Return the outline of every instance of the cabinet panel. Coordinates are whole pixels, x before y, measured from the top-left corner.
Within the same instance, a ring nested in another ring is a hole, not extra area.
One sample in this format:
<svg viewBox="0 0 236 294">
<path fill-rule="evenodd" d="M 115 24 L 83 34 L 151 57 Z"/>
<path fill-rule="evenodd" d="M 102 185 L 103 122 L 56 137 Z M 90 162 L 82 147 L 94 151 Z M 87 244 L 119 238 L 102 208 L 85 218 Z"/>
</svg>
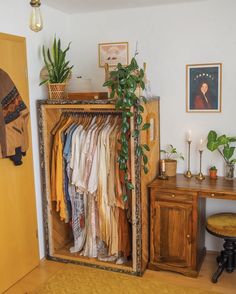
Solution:
<svg viewBox="0 0 236 294">
<path fill-rule="evenodd" d="M 151 262 L 156 263 L 163 263 L 171 265 L 178 267 L 187 267 L 191 265 L 191 249 L 192 219 L 192 205 L 188 204 L 167 202 L 161 201 L 153 201 L 151 207 L 151 214 L 152 218 L 151 223 Z"/>
</svg>

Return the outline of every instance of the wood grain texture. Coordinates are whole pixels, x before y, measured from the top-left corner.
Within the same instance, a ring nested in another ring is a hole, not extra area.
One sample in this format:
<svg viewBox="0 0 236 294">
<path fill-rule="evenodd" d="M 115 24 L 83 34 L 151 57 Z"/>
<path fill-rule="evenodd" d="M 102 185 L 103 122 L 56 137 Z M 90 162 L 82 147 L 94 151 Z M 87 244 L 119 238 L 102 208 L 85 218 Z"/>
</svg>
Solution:
<svg viewBox="0 0 236 294">
<path fill-rule="evenodd" d="M 49 258 L 63 261 L 68 260 L 84 264 L 84 257 L 67 254 L 62 259 L 63 253 L 58 256 L 58 250 L 63 250 L 68 242 L 69 238 L 68 231 L 63 223 L 59 221 L 50 200 L 50 164 L 51 160 L 50 155 L 51 144 L 52 145 L 50 132 L 60 117 L 61 112 L 66 111 L 82 111 L 90 112 L 97 111 L 104 112 L 115 111 L 115 105 L 110 101 L 104 102 L 104 100 L 94 101 L 62 101 L 49 100 L 45 101 L 39 101 L 38 106 L 40 117 L 39 125 L 40 127 L 40 142 L 43 190 L 46 196 L 44 203 L 45 227 L 46 236 L 45 237 L 48 250 L 48 254 Z M 155 118 L 154 123 L 155 138 L 153 139 L 150 154 L 150 172 L 148 176 L 141 174 L 140 165 L 140 160 L 135 154 L 134 149 L 136 143 L 132 136 L 130 143 L 131 149 L 131 177 L 135 188 L 132 192 L 132 251 L 133 261 L 131 267 L 128 272 L 139 275 L 141 275 L 145 269 L 147 264 L 149 252 L 148 248 L 149 238 L 148 230 L 149 216 L 148 201 L 146 184 L 149 183 L 156 177 L 159 157 L 159 100 L 151 100 L 147 105 L 147 110 L 145 111 L 143 120 L 145 121 L 150 113 L 152 118 Z M 123 266 L 108 264 L 107 268 L 111 268 L 115 271 L 121 271 L 125 268 Z M 147 142 L 147 131 L 145 131 L 141 140 L 142 143 Z M 101 267 L 100 263 L 93 263 L 96 266 Z M 131 129 L 134 127 L 131 119 Z M 91 263 L 90 259 L 87 263 Z"/>
<path fill-rule="evenodd" d="M 77 93 L 68 93 L 68 99 L 71 100 L 93 100 L 104 99 L 108 99 L 108 93 L 106 92 L 79 92 Z"/>
<path fill-rule="evenodd" d="M 196 276 L 204 259 L 205 253 L 205 220 L 206 198 L 214 198 L 230 200 L 236 200 L 236 180 L 232 181 L 228 181 L 221 177 L 216 180 L 211 180 L 208 176 L 205 181 L 200 182 L 194 178 L 190 179 L 185 178 L 184 175 L 178 175 L 165 181 L 158 179 L 154 180 L 150 185 L 151 209 L 151 225 L 150 248 L 151 254 L 149 266 L 152 268 L 169 270 L 179 272 L 191 276 Z"/>
<path fill-rule="evenodd" d="M 146 175 L 141 167 L 141 202 L 142 224 L 142 272 L 146 269 L 149 258 L 149 210 L 150 204 L 148 194 L 148 190 L 147 185 L 151 183 L 157 176 L 159 171 L 160 147 L 160 126 L 159 107 L 160 107 L 158 99 L 153 99 L 144 105 L 144 112 L 142 116 L 143 120 L 143 123 L 151 123 L 151 127 L 146 131 L 141 132 L 141 144 L 146 144 L 150 147 L 150 151 L 146 152 L 148 157 L 148 167 L 149 171 Z"/>
</svg>

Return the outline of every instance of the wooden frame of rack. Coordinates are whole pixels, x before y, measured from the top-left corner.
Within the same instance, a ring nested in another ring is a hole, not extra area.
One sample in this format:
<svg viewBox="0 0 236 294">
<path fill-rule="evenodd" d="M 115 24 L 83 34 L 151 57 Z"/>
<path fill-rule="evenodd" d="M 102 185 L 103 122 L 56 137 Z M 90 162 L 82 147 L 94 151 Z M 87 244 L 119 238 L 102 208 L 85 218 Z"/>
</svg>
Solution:
<svg viewBox="0 0 236 294">
<path fill-rule="evenodd" d="M 150 171 L 146 176 L 141 169 L 141 164 L 139 158 L 131 151 L 131 172 L 132 182 L 136 188 L 132 192 L 132 260 L 131 264 L 125 265 L 117 265 L 113 263 L 99 261 L 95 259 L 81 256 L 77 253 L 71 253 L 66 249 L 66 243 L 69 239 L 68 232 L 68 225 L 60 223 L 59 217 L 56 213 L 50 200 L 50 148 L 51 144 L 50 131 L 55 123 L 58 121 L 60 116 L 63 111 L 76 110 L 80 112 L 91 112 L 95 111 L 108 112 L 116 112 L 114 102 L 106 100 L 85 101 L 79 100 L 70 101 L 62 100 L 58 101 L 52 100 L 39 100 L 37 105 L 38 111 L 40 146 L 40 161 L 42 186 L 45 240 L 46 256 L 49 259 L 62 262 L 70 262 L 109 270 L 137 275 L 141 275 L 146 268 L 149 257 L 149 204 L 147 186 L 156 176 L 158 172 L 159 150 L 160 152 L 159 139 L 159 99 L 152 99 L 145 106 L 145 111 L 143 117 L 143 121 L 147 123 L 150 117 L 153 121 L 154 137 L 151 138 L 151 149 L 149 153 Z M 150 140 L 150 133 L 145 131 L 139 138 L 135 138 L 131 137 L 130 144 L 131 150 L 134 150 L 139 139 L 143 144 Z M 130 123 L 131 132 L 134 127 L 134 121 L 132 119 Z M 58 239 L 54 236 L 59 234 Z M 60 247 L 60 241 L 62 246 Z"/>
</svg>

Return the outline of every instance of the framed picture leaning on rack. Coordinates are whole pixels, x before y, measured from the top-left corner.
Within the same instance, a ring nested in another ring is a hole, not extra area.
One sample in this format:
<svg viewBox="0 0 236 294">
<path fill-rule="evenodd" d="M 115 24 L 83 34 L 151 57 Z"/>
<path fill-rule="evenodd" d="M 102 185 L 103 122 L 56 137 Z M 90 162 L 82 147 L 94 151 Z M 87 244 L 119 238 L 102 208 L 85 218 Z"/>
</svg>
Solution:
<svg viewBox="0 0 236 294">
<path fill-rule="evenodd" d="M 118 42 L 116 43 L 101 43 L 98 45 L 99 61 L 99 67 L 103 67 L 107 63 L 109 67 L 113 67 L 117 66 L 118 62 L 125 66 L 129 64 L 128 55 L 128 42 Z"/>
<path fill-rule="evenodd" d="M 194 64 L 186 65 L 186 112 L 221 112 L 221 108 L 222 100 L 221 102 L 222 90 L 222 63 L 211 63 L 207 64 Z"/>
</svg>

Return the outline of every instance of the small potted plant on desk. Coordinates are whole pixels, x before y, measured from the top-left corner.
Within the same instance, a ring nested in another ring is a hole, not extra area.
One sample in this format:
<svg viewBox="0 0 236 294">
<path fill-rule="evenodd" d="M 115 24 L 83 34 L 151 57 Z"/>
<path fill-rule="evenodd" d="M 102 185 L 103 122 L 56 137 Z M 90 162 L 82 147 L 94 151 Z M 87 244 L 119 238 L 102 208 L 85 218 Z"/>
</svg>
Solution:
<svg viewBox="0 0 236 294">
<path fill-rule="evenodd" d="M 174 146 L 170 144 L 169 144 L 166 149 L 167 150 L 161 150 L 161 153 L 163 153 L 165 157 L 165 175 L 169 177 L 177 176 L 176 175 L 177 163 L 177 159 L 181 159 L 184 160 L 182 153 L 178 152 Z"/>
<path fill-rule="evenodd" d="M 209 175 L 211 179 L 217 179 L 217 170 L 216 166 L 211 166 L 209 169 Z"/>
</svg>

